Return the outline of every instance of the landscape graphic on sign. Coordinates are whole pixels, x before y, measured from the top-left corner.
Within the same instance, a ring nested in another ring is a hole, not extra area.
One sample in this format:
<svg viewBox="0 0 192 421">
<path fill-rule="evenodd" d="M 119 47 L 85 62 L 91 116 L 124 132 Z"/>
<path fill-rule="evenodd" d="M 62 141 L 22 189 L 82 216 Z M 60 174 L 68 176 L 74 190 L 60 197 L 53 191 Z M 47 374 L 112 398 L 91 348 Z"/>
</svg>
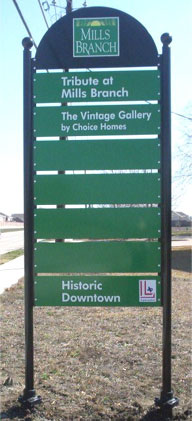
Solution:
<svg viewBox="0 0 192 421">
<path fill-rule="evenodd" d="M 77 18 L 73 19 L 73 57 L 91 57 L 114 56 L 119 56 L 119 17 L 105 17 L 101 18 L 100 17 L 96 18 Z"/>
</svg>

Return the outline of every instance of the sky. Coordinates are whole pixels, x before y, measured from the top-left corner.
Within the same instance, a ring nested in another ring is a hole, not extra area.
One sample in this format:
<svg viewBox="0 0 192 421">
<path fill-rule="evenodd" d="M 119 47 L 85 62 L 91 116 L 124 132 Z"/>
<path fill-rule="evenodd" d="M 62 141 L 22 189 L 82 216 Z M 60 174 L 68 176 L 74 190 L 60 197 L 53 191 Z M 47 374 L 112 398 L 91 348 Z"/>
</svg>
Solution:
<svg viewBox="0 0 192 421">
<path fill-rule="evenodd" d="M 0 211 L 8 215 L 15 213 L 23 213 L 23 54 L 22 39 L 28 35 L 12 0 L 1 0 L 0 7 L 1 31 L 0 35 L 1 45 L 1 53 L 0 82 L 1 86 L 0 107 L 1 118 L 0 135 Z M 162 53 L 162 44 L 160 38 L 163 33 L 168 32 L 173 38 L 171 46 L 172 114 L 172 168 L 174 177 L 180 165 L 177 148 L 182 146 L 184 141 L 184 127 L 190 130 L 191 121 L 178 116 L 174 113 L 190 116 L 190 107 L 192 103 L 192 82 L 191 78 L 192 60 L 191 48 L 192 32 L 191 18 L 192 14 L 192 4 L 191 0 L 141 0 L 87 0 L 87 6 L 102 6 L 115 8 L 124 11 L 139 21 L 147 30 L 153 38 L 159 52 Z M 16 0 L 37 45 L 47 30 L 39 5 L 38 0 Z M 192 215 L 191 186 L 181 187 L 173 183 L 173 209 Z M 50 10 L 45 13 L 49 26 L 54 23 L 56 18 L 54 6 L 50 6 Z M 73 0 L 73 9 L 82 7 L 84 0 Z M 57 0 L 56 5 L 65 7 L 67 0 Z M 63 9 L 56 8 L 58 18 Z M 33 47 L 32 56 L 36 55 Z M 50 5 L 52 0 L 47 0 Z"/>
</svg>

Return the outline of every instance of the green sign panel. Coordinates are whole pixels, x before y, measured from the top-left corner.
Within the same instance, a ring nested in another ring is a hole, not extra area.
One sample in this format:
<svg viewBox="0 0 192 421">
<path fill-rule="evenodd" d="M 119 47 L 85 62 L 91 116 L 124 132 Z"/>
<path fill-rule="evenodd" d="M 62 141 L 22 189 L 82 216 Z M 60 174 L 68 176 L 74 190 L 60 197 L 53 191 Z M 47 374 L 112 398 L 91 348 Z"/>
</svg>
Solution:
<svg viewBox="0 0 192 421">
<path fill-rule="evenodd" d="M 34 212 L 34 259 L 35 285 L 35 305 L 82 306 L 161 306 L 160 278 L 156 275 L 161 271 L 161 246 L 158 240 L 161 232 L 161 219 L 159 205 L 161 198 L 161 183 L 159 171 L 161 159 L 160 138 L 160 105 L 158 104 L 160 87 L 159 70 L 131 71 L 112 71 L 36 73 L 33 80 L 34 106 L 33 126 L 35 139 L 34 146 L 34 171 L 39 172 L 34 175 L 34 203 L 35 207 L 50 205 L 58 207 L 50 209 L 36 208 Z M 110 34 L 114 46 L 115 37 L 118 33 L 118 19 L 96 19 L 74 19 L 74 51 L 79 55 L 81 47 L 84 54 L 92 49 L 94 55 L 98 46 L 98 37 L 102 49 L 104 35 Z M 60 171 L 82 171 L 85 173 L 57 173 Z M 41 173 L 41 171 L 58 171 L 52 174 Z M 55 241 L 64 238 L 65 242 Z M 84 139 L 75 139 L 79 135 Z M 50 139 L 57 137 L 65 139 Z"/>
<path fill-rule="evenodd" d="M 158 204 L 160 201 L 160 178 L 158 173 L 149 173 L 145 174 L 90 174 L 86 175 L 82 174 L 78 175 L 68 175 L 62 174 L 56 175 L 36 175 L 34 179 L 35 183 L 34 186 L 35 204 L 38 205 L 85 204 L 139 204 L 154 203 Z"/>
<path fill-rule="evenodd" d="M 48 141 L 44 140 L 35 142 L 34 151 L 34 155 L 35 171 L 53 171 L 76 170 L 119 170 L 140 168 L 143 169 L 156 169 L 160 168 L 160 144 L 159 139 L 92 139 L 87 140 L 53 141 Z"/>
<path fill-rule="evenodd" d="M 96 57 L 115 56 L 119 56 L 119 17 L 99 17 L 97 18 L 73 18 L 73 57 Z"/>
<path fill-rule="evenodd" d="M 134 238 L 159 238 L 161 230 L 161 216 L 159 208 L 88 208 L 84 209 L 35 209 L 35 239 L 41 238 L 45 239 L 56 238 L 56 239 L 61 238 L 70 239 L 68 238 L 83 239 L 87 238 L 94 239 L 105 239 Z"/>
<path fill-rule="evenodd" d="M 98 307 L 103 306 L 157 306 L 161 305 L 160 277 L 150 276 L 115 276 L 101 276 L 95 275 L 97 276 L 47 276 L 35 277 L 35 306 L 94 306 Z"/>
<path fill-rule="evenodd" d="M 159 241 L 85 241 L 83 242 L 58 242 L 54 243 L 44 242 L 39 242 L 35 244 L 35 251 L 34 255 L 35 269 L 35 273 L 122 273 L 155 273 L 160 272 L 161 265 L 160 248 Z"/>
<path fill-rule="evenodd" d="M 158 100 L 160 96 L 160 77 L 159 70 L 146 70 L 132 71 L 108 71 L 78 72 L 36 73 L 34 76 L 34 102 L 37 103 L 65 102 L 104 101 L 129 101 Z"/>
<path fill-rule="evenodd" d="M 41 137 L 53 137 L 58 136 L 62 137 L 67 136 L 86 136 L 109 135 L 151 135 L 160 133 L 160 106 L 157 104 L 147 104 L 145 105 L 118 105 L 98 106 L 62 106 L 58 107 L 54 106 L 42 107 L 36 107 L 34 114 L 34 136 Z"/>
</svg>

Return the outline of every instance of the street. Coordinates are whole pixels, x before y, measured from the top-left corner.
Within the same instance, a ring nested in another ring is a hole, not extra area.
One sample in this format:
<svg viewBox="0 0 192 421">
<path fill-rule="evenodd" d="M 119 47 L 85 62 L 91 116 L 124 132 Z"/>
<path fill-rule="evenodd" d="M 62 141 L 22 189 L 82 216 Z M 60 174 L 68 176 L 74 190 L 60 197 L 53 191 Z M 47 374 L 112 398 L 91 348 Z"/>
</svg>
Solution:
<svg viewBox="0 0 192 421">
<path fill-rule="evenodd" d="M 1 233 L 0 240 L 0 255 L 4 254 L 11 251 L 25 247 L 24 246 L 24 231 L 22 230 L 20 231 L 13 231 L 9 232 Z"/>
</svg>

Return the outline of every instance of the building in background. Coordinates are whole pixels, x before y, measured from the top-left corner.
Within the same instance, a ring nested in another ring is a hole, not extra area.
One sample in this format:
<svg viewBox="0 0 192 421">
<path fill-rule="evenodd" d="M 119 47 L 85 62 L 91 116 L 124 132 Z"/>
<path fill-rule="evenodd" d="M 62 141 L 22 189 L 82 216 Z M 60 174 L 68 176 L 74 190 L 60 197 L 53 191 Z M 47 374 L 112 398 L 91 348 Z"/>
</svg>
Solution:
<svg viewBox="0 0 192 421">
<path fill-rule="evenodd" d="M 5 214 L 1 212 L 0 213 L 0 222 L 11 222 L 12 221 L 12 217 Z"/>
<path fill-rule="evenodd" d="M 17 222 L 22 222 L 23 224 L 24 220 L 24 214 L 12 214 L 11 217 L 12 217 L 12 221 Z"/>
<path fill-rule="evenodd" d="M 192 217 L 189 216 L 182 212 L 178 212 L 172 211 L 172 215 L 171 219 L 172 227 L 190 227 L 192 222 Z"/>
</svg>

